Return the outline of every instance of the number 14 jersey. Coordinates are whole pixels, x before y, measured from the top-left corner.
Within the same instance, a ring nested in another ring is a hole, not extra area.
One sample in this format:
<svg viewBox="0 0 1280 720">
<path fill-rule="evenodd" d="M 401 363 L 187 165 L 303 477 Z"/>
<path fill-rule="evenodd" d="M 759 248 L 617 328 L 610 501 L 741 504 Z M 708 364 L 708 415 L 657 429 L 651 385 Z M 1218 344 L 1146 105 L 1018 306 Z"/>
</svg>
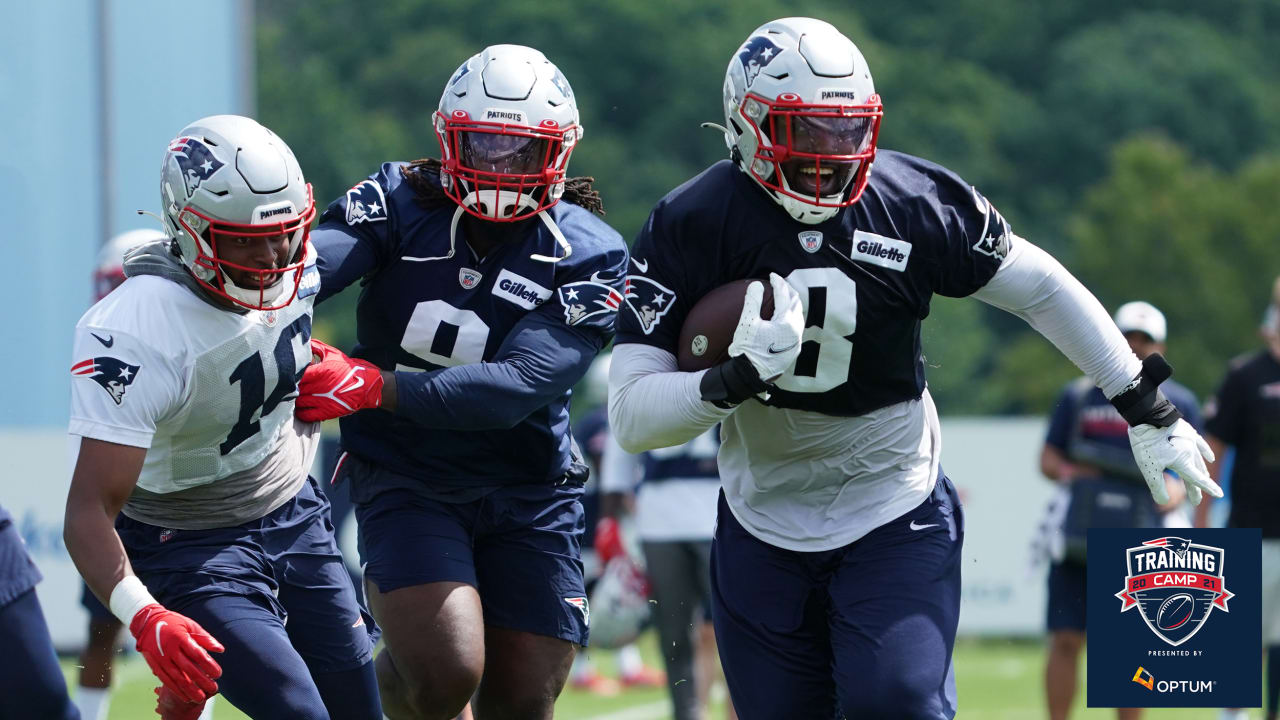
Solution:
<svg viewBox="0 0 1280 720">
<path fill-rule="evenodd" d="M 634 244 L 624 311 L 620 313 L 618 343 L 644 343 L 678 354 L 679 332 L 690 309 L 711 290 L 733 280 L 780 274 L 800 293 L 806 317 L 801 354 L 764 404 L 749 400 L 724 420 L 720 468 L 729 504 L 739 521 L 760 539 L 793 550 L 822 550 L 842 546 L 919 504 L 934 487 L 940 451 L 936 413 L 926 391 L 920 329 L 934 294 L 962 298 L 989 282 L 1008 252 L 1011 235 L 1008 225 L 984 197 L 949 170 L 907 154 L 880 151 L 862 199 L 819 225 L 797 223 L 731 162 L 722 161 L 667 195 L 655 208 Z"/>
</svg>

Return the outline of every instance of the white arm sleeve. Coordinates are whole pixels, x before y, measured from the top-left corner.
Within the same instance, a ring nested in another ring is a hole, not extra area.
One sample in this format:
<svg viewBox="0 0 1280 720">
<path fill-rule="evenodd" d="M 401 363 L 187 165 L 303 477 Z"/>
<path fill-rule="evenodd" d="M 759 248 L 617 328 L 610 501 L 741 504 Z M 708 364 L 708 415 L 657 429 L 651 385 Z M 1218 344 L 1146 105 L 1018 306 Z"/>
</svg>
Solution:
<svg viewBox="0 0 1280 720">
<path fill-rule="evenodd" d="M 628 343 L 615 346 L 610 364 L 608 413 L 611 430 L 619 445 L 628 452 L 636 453 L 656 448 L 680 445 L 696 437 L 732 413 L 733 409 L 722 409 L 701 399 L 699 386 L 703 373 L 678 372 L 676 356 L 667 351 L 643 344 Z"/>
<path fill-rule="evenodd" d="M 1123 391 L 1141 371 L 1141 364 L 1100 302 L 1052 256 L 1026 240 L 1015 236 L 1008 256 L 990 281 L 971 296 L 1021 317 L 1051 342 L 1102 389 L 1106 397 L 1111 398 Z"/>
<path fill-rule="evenodd" d="M 611 432 L 602 455 L 600 473 L 600 482 L 599 489 L 601 493 L 619 493 L 630 494 L 635 492 L 639 474 L 639 456 L 628 453 L 619 445 Z"/>
</svg>

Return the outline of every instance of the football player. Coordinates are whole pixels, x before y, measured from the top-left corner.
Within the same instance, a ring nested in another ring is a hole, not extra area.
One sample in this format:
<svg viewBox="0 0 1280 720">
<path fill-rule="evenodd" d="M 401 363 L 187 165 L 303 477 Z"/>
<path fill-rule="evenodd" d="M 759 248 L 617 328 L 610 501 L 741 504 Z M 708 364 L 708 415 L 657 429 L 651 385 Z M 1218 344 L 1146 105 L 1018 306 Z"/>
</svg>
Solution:
<svg viewBox="0 0 1280 720">
<path fill-rule="evenodd" d="M 310 361 L 311 310 L 319 284 L 307 237 L 315 212 L 311 191 L 290 149 L 276 135 L 249 118 L 224 115 L 196 120 L 171 141 L 162 161 L 161 198 L 166 238 L 131 252 L 124 267 L 130 278 L 87 312 L 76 326 L 70 432 L 79 449 L 67 502 L 64 534 L 68 550 L 92 591 L 135 636 L 139 650 L 161 682 L 159 710 L 164 717 L 195 718 L 205 700 L 220 689 L 231 703 L 254 718 L 380 718 L 370 634 L 332 535 L 327 504 L 309 475 L 319 427 L 293 418 L 293 400 L 300 370 Z"/>
<path fill-rule="evenodd" d="M 298 413 L 305 420 L 320 420 L 360 411 L 342 420 L 342 442 L 347 455 L 341 471 L 356 503 L 368 600 L 387 641 L 376 665 L 386 713 L 393 718 L 453 717 L 474 694 L 476 717 L 550 718 L 576 650 L 587 641 L 588 610 L 580 555 L 583 515 L 580 500 L 585 470 L 569 433 L 569 391 L 612 337 L 628 258 L 621 236 L 591 213 L 602 209 L 588 178 L 567 178 L 567 162 L 583 133 L 573 92 L 563 74 L 536 49 L 498 44 L 466 60 L 448 81 L 433 120 L 443 159 L 388 163 L 329 205 L 314 236 L 322 282 L 321 300 L 359 280 L 363 285 L 357 308 L 357 344 L 350 358 L 331 348 L 301 377 Z"/>
<path fill-rule="evenodd" d="M 729 160 L 717 163 L 661 199 L 638 236 L 610 379 L 610 423 L 622 447 L 632 452 L 681 443 L 722 422 L 719 468 L 723 484 L 712 561 L 713 618 L 733 702 L 742 718 L 832 717 L 950 718 L 956 709 L 951 659 L 959 605 L 963 518 L 953 485 L 940 468 L 939 423 L 925 383 L 919 330 L 933 295 L 974 297 L 1024 317 L 1097 382 L 1128 423 L 1136 459 L 1158 503 L 1167 500 L 1162 469 L 1176 469 L 1193 499 L 1221 492 L 1205 473 L 1206 445 L 1156 388 L 1169 369 L 1158 359 L 1140 363 L 1099 303 L 1050 256 L 1014 233 L 986 197 L 944 167 L 875 145 L 884 111 L 865 60 L 852 42 L 827 22 L 790 17 L 760 26 L 730 58 L 723 94 Z M 677 371 L 677 342 L 685 315 L 707 291 L 742 277 L 771 283 L 775 311 L 760 317 L 762 284 L 750 284 L 726 363 L 695 374 Z"/>
</svg>

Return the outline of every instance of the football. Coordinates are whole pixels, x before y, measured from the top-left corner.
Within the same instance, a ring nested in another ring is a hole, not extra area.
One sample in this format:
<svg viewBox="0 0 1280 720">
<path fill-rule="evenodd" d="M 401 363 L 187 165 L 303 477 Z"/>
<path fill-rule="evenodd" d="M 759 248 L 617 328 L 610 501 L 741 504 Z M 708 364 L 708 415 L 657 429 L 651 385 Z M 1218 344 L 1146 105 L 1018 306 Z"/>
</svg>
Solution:
<svg viewBox="0 0 1280 720">
<path fill-rule="evenodd" d="M 1156 622 L 1159 628 L 1163 630 L 1171 630 L 1180 627 L 1190 619 L 1194 608 L 1194 602 L 1191 595 L 1186 593 L 1180 593 L 1171 596 L 1162 602 L 1157 613 Z"/>
<path fill-rule="evenodd" d="M 728 283 L 714 289 L 701 298 L 688 313 L 681 330 L 677 356 L 679 370 L 689 372 L 709 368 L 728 359 L 728 350 L 740 318 L 747 288 L 754 279 L 743 279 Z M 761 280 L 764 287 L 761 316 L 767 318 L 771 317 L 774 309 L 771 286 L 767 280 Z"/>
</svg>

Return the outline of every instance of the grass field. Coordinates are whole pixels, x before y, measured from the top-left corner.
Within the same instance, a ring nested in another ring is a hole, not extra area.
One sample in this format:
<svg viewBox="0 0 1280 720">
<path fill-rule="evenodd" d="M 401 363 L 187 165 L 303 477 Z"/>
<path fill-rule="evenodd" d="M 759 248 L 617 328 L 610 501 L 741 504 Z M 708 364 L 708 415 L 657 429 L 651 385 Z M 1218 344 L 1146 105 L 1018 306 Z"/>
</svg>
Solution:
<svg viewBox="0 0 1280 720">
<path fill-rule="evenodd" d="M 1044 655 L 1042 644 L 1029 641 L 966 640 L 959 643 L 955 656 L 960 707 L 958 717 L 967 720 L 1027 720 L 1044 717 L 1042 678 Z M 605 698 L 569 689 L 565 691 L 557 705 L 556 717 L 565 720 L 664 720 L 670 717 L 665 692 L 658 690 L 626 690 L 616 697 Z M 137 720 L 153 716 L 155 681 L 142 659 L 131 654 L 117 665 L 116 690 L 112 700 L 110 720 Z M 1156 720 L 1216 720 L 1218 711 L 1209 709 L 1151 710 L 1144 716 Z M 1072 717 L 1084 720 L 1099 720 L 1116 717 L 1113 710 L 1084 709 L 1084 685 L 1077 694 L 1077 710 Z M 233 720 L 247 717 L 220 698 L 214 712 L 215 720 Z M 607 674 L 613 671 L 613 653 L 599 651 L 592 654 L 593 663 Z M 648 662 L 655 663 L 654 639 L 651 634 L 643 639 L 642 650 Z M 74 684 L 74 664 L 65 660 L 63 665 L 69 684 Z M 722 707 L 715 707 L 708 720 L 720 720 L 724 717 Z M 1251 717 L 1261 717 L 1256 709 Z"/>
</svg>

